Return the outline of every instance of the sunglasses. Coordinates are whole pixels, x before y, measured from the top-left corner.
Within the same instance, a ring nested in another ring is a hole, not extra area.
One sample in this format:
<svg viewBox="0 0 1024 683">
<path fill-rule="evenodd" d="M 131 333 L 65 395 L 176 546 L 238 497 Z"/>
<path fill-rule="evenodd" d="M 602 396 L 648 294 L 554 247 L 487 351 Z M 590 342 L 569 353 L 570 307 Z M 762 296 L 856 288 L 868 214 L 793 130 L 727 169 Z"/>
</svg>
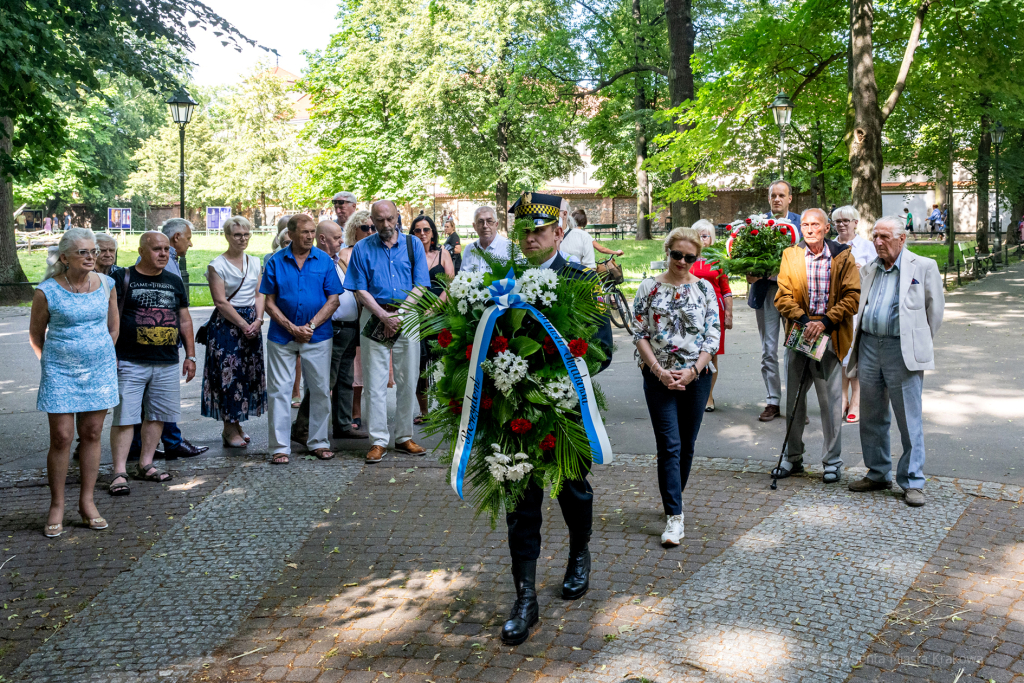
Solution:
<svg viewBox="0 0 1024 683">
<path fill-rule="evenodd" d="M 413 233 L 418 235 L 425 234 L 431 234 L 432 232 L 428 226 L 423 228 L 413 228 L 412 231 Z"/>
<path fill-rule="evenodd" d="M 375 226 L 371 225 L 362 225 L 364 226 L 360 226 L 360 230 L 365 233 L 377 232 Z"/>
<path fill-rule="evenodd" d="M 684 254 L 682 251 L 673 250 L 669 252 L 672 259 L 678 261 L 682 260 L 689 264 L 695 263 L 698 257 L 694 254 Z"/>
</svg>

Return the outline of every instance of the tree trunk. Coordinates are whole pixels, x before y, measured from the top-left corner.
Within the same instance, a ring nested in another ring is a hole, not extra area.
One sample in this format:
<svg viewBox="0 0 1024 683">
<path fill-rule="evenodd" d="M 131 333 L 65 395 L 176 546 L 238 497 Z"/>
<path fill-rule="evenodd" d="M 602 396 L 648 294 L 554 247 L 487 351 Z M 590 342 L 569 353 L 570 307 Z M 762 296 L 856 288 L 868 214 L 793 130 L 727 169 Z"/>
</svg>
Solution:
<svg viewBox="0 0 1024 683">
<path fill-rule="evenodd" d="M 634 111 L 637 115 L 635 122 L 635 140 L 636 162 L 635 170 L 637 194 L 636 217 L 637 221 L 636 240 L 648 240 L 652 238 L 650 220 L 648 216 L 651 212 L 649 200 L 649 183 L 648 172 L 644 167 L 648 153 L 648 143 L 644 123 L 639 114 L 647 108 L 647 104 L 641 78 L 638 74 L 636 80 L 636 90 L 634 102 Z"/>
<path fill-rule="evenodd" d="M 692 0 L 664 0 L 670 52 L 669 69 L 669 88 L 672 108 L 694 98 L 694 81 L 691 60 L 694 50 L 695 35 L 692 19 Z M 691 225 L 700 218 L 698 202 L 692 201 L 682 202 L 678 201 L 671 204 L 672 225 L 675 227 Z M 681 169 L 673 169 L 672 178 L 673 185 L 684 180 Z M 694 182 L 689 177 L 688 182 Z"/>
<path fill-rule="evenodd" d="M 881 180 L 883 167 L 882 136 L 883 117 L 878 102 L 878 93 L 873 62 L 873 0 L 851 0 L 850 35 L 850 88 L 854 114 L 853 129 L 849 141 L 849 159 L 851 174 L 851 189 L 853 204 L 861 215 L 857 230 L 867 238 L 874 223 L 882 214 Z"/>
<path fill-rule="evenodd" d="M 815 177 L 817 185 L 817 189 L 820 196 L 820 202 L 818 206 L 828 212 L 825 182 L 825 174 L 823 144 L 820 122 L 820 120 L 816 122 L 816 136 L 814 152 L 815 160 Z"/>
<path fill-rule="evenodd" d="M 990 128 L 992 124 L 991 117 L 987 114 L 981 114 L 981 137 L 978 149 L 977 172 L 977 213 L 976 236 L 977 248 L 980 253 L 989 253 L 988 237 L 990 225 L 989 196 L 989 176 L 991 165 L 991 139 Z M 987 97 L 982 106 L 988 106 Z"/>
<path fill-rule="evenodd" d="M 495 195 L 495 211 L 498 224 L 498 231 L 508 233 L 507 221 L 508 213 L 508 160 L 509 156 L 508 147 L 508 124 L 506 115 L 503 111 L 496 130 L 496 140 L 499 154 L 498 163 L 499 161 Z M 499 97 L 503 97 L 503 87 L 499 92 Z"/>
<path fill-rule="evenodd" d="M 24 282 L 26 278 L 18 257 L 15 235 L 14 204 L 12 178 L 0 175 L 0 284 Z M 34 292 L 31 286 L 23 285 L 21 286 L 0 286 L 0 305 L 11 305 L 31 301 Z M 3 126 L 3 133 L 0 137 L 0 151 L 8 155 L 12 153 L 12 138 L 13 126 L 10 117 L 0 117 L 0 126 Z"/>
<path fill-rule="evenodd" d="M 266 221 L 266 215 L 267 217 L 266 208 L 266 193 L 261 191 L 260 200 L 261 208 L 260 217 L 261 221 Z M 259 225 L 255 226 L 259 228 Z"/>
<path fill-rule="evenodd" d="M 946 189 L 945 202 L 947 209 L 946 233 L 947 253 L 947 264 L 952 266 L 955 262 L 957 257 L 955 253 L 955 234 L 954 197 L 955 184 L 954 167 L 954 149 L 952 136 L 949 137 L 949 156 L 946 176 L 947 180 Z"/>
</svg>

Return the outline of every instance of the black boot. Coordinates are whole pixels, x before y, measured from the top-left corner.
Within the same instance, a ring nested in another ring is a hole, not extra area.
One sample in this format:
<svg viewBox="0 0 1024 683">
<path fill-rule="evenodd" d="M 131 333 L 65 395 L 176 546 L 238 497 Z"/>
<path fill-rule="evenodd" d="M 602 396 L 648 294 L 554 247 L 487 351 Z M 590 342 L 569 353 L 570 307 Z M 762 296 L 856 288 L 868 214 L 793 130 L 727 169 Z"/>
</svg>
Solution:
<svg viewBox="0 0 1024 683">
<path fill-rule="evenodd" d="M 535 581 L 537 561 L 531 561 L 513 561 L 512 570 L 517 593 L 517 598 L 513 606 L 508 619 L 503 626 L 501 636 L 503 643 L 507 645 L 519 645 L 529 637 L 529 628 L 538 621 L 538 605 Z"/>
<path fill-rule="evenodd" d="M 591 568 L 591 558 L 588 545 L 590 533 L 574 537 L 570 533 L 570 547 L 568 563 L 562 586 L 562 598 L 568 600 L 574 600 L 583 596 L 589 590 L 589 579 Z"/>
</svg>

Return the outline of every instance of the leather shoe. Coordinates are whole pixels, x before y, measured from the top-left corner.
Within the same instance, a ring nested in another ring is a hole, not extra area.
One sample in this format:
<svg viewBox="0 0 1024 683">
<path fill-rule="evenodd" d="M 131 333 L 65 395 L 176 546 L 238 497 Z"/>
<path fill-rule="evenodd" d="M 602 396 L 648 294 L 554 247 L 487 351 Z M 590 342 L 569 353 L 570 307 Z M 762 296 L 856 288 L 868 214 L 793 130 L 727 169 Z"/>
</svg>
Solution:
<svg viewBox="0 0 1024 683">
<path fill-rule="evenodd" d="M 426 449 L 416 444 L 411 439 L 399 444 L 395 444 L 395 450 L 414 455 L 423 455 L 426 453 Z"/>
<path fill-rule="evenodd" d="M 374 445 L 369 450 L 365 459 L 365 462 L 369 464 L 374 464 L 379 463 L 387 452 L 385 447 Z"/>
<path fill-rule="evenodd" d="M 867 477 L 865 477 L 859 480 L 849 482 L 848 487 L 849 490 L 855 492 L 864 492 L 873 491 L 888 490 L 892 487 L 890 482 L 880 482 L 872 480 Z"/>
<path fill-rule="evenodd" d="M 576 550 L 570 549 L 569 560 L 562 586 L 562 598 L 566 600 L 575 600 L 585 595 L 589 588 L 589 578 L 591 567 L 591 556 L 587 545 L 583 545 L 582 549 Z"/>
<path fill-rule="evenodd" d="M 764 422 L 768 422 L 781 415 L 781 413 L 779 405 L 768 404 L 758 418 L 759 421 Z"/>
<path fill-rule="evenodd" d="M 182 439 L 181 443 L 177 447 L 170 449 L 165 448 L 164 453 L 164 459 L 168 460 L 172 460 L 180 458 L 185 458 L 194 457 L 202 454 L 209 450 L 209 447 L 199 447 L 192 444 L 186 439 Z"/>
<path fill-rule="evenodd" d="M 923 493 L 923 489 L 916 488 L 914 489 L 907 489 L 904 496 L 905 502 L 908 506 L 915 507 L 920 507 L 925 505 L 925 498 Z"/>
<path fill-rule="evenodd" d="M 537 623 L 539 610 L 535 583 L 536 569 L 536 560 L 530 561 L 513 561 L 512 570 L 517 592 L 517 598 L 510 612 L 508 620 L 504 623 L 501 634 L 502 642 L 507 645 L 519 645 L 529 637 L 529 628 Z"/>
<path fill-rule="evenodd" d="M 349 428 L 350 429 L 342 429 L 335 429 L 333 435 L 335 439 L 365 439 L 370 437 L 367 431 Z"/>
</svg>

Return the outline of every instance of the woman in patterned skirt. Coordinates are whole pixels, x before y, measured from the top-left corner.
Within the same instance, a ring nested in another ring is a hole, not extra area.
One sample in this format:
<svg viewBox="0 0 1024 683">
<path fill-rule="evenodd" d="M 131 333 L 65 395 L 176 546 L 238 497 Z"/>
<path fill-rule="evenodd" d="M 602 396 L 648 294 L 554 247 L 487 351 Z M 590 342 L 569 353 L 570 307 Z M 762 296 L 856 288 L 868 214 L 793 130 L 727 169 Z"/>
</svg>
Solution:
<svg viewBox="0 0 1024 683">
<path fill-rule="evenodd" d="M 119 327 L 119 316 L 112 278 L 94 272 L 97 254 L 96 243 L 92 230 L 73 227 L 64 233 L 57 247 L 51 249 L 47 270 L 33 297 L 29 333 L 30 344 L 41 363 L 41 376 L 36 409 L 48 413 L 50 437 L 47 465 L 51 501 L 44 535 L 51 539 L 63 534 L 64 494 L 71 444 L 74 438 L 76 413 L 79 419 L 81 485 L 79 511 L 84 524 L 95 530 L 107 529 L 108 525 L 98 512 L 93 496 L 100 462 L 100 437 L 107 410 L 119 403 L 116 357 L 114 347 Z"/>
<path fill-rule="evenodd" d="M 216 309 L 207 325 L 207 339 L 200 414 L 223 421 L 222 441 L 226 447 L 245 448 L 251 440 L 240 424 L 251 417 L 259 417 L 267 408 L 266 381 L 262 332 L 264 297 L 258 290 L 261 273 L 260 260 L 245 253 L 251 234 L 251 225 L 244 217 L 234 216 L 226 221 L 222 229 L 229 249 L 209 264 L 207 277 Z"/>
</svg>

